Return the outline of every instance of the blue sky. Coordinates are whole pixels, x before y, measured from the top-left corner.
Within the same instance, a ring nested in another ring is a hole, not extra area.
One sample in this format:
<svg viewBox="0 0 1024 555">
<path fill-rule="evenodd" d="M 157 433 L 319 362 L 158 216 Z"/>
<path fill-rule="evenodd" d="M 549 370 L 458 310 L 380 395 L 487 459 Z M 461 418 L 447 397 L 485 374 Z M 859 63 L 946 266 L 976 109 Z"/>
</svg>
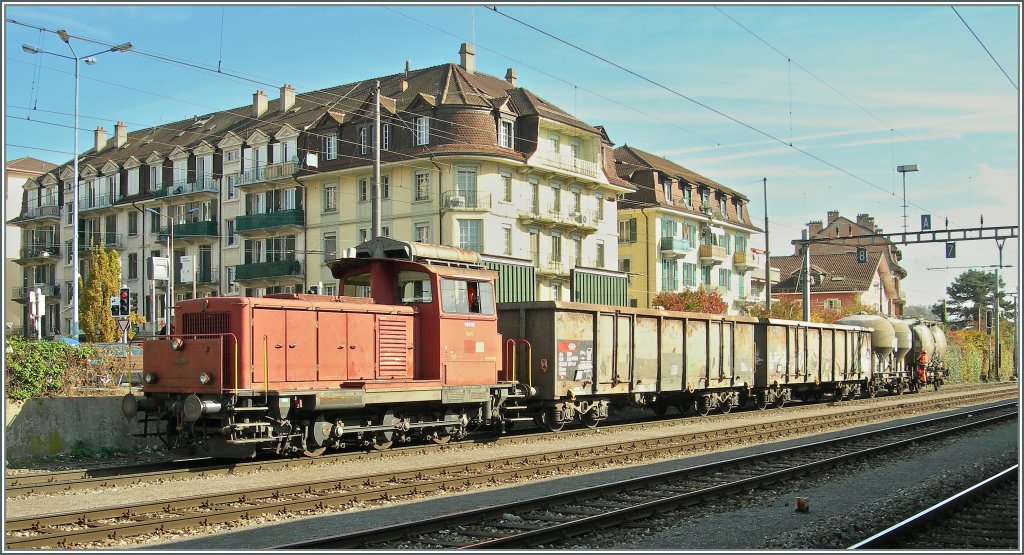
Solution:
<svg viewBox="0 0 1024 555">
<path fill-rule="evenodd" d="M 917 163 L 921 171 L 906 175 L 908 230 L 918 230 L 921 213 L 931 213 L 934 227 L 975 227 L 983 215 L 986 226 L 1020 225 L 1020 5 L 957 5 L 970 31 L 948 5 L 625 5 L 501 6 L 499 10 L 629 70 L 618 68 L 480 5 L 109 5 L 23 5 L 4 3 L 4 17 L 112 44 L 131 41 L 136 52 L 102 54 L 95 65 L 81 65 L 79 150 L 90 147 L 93 128 L 123 121 L 133 130 L 248 104 L 257 88 L 276 99 L 281 83 L 291 83 L 299 93 L 402 71 L 407 60 L 414 69 L 457 61 L 460 42 L 476 43 L 478 71 L 504 78 L 506 67 L 516 67 L 518 83 L 591 124 L 604 126 L 616 145 L 627 144 L 658 154 L 746 194 L 755 225 L 764 225 L 763 177 L 767 179 L 772 254 L 790 254 L 803 226 L 835 209 L 851 219 L 868 212 L 887 233 L 903 230 L 902 181 L 894 166 Z M 22 43 L 65 55 L 69 50 L 56 36 L 7 22 L 4 27 L 4 135 L 6 160 L 28 155 L 58 164 L 70 159 L 72 149 L 73 63 L 67 59 L 23 53 Z M 943 297 L 946 285 L 967 267 L 985 267 L 999 262 L 994 240 L 960 243 L 956 260 L 945 260 L 942 244 L 903 246 L 909 304 L 930 304 Z M 1003 275 L 1009 290 L 1018 290 L 1019 241 L 1010 240 L 1003 251 Z M 158 60 L 147 53 L 223 70 L 223 74 Z M 80 56 L 104 49 L 79 39 L 72 42 Z"/>
</svg>

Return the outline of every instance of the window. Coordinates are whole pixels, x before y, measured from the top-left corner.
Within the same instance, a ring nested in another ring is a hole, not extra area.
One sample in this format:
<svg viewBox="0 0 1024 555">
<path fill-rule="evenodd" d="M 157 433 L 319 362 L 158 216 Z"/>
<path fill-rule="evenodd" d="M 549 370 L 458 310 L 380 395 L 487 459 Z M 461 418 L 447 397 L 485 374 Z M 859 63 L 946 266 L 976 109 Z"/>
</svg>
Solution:
<svg viewBox="0 0 1024 555">
<path fill-rule="evenodd" d="M 465 281 L 445 278 L 441 278 L 440 282 L 442 310 L 447 313 L 478 314 L 494 315 L 494 297 L 493 284 L 489 282 Z"/>
<path fill-rule="evenodd" d="M 840 299 L 836 298 L 831 298 L 824 301 L 824 308 L 831 310 L 840 310 L 842 304 Z"/>
<path fill-rule="evenodd" d="M 724 196 L 720 196 L 719 199 L 719 208 L 720 214 L 724 217 L 727 213 L 727 207 L 726 209 L 727 204 L 726 200 Z"/>
<path fill-rule="evenodd" d="M 513 125 L 512 121 L 502 120 L 499 123 L 499 146 L 507 148 L 512 148 L 513 142 Z"/>
<path fill-rule="evenodd" d="M 333 160 L 337 158 L 337 153 L 338 139 L 337 132 L 328 132 L 322 138 L 322 150 L 325 160 Z"/>
<path fill-rule="evenodd" d="M 534 178 L 530 178 L 531 192 L 531 210 L 534 215 L 539 214 L 539 182 Z"/>
<path fill-rule="evenodd" d="M 572 157 L 574 160 L 579 158 L 580 142 L 578 138 L 574 137 L 570 139 L 570 148 Z"/>
<path fill-rule="evenodd" d="M 731 291 L 731 270 L 727 269 L 719 269 L 719 285 L 727 291 Z"/>
<path fill-rule="evenodd" d="M 549 139 L 552 151 L 556 154 L 558 154 L 560 150 L 560 134 L 557 132 L 549 132 Z"/>
<path fill-rule="evenodd" d="M 481 234 L 482 226 L 482 220 L 477 219 L 473 220 L 459 220 L 458 224 L 459 234 L 459 248 L 466 250 L 471 250 L 479 252 L 482 248 Z"/>
<path fill-rule="evenodd" d="M 556 301 L 561 300 L 562 291 L 562 287 L 560 283 L 556 282 L 552 282 L 550 287 L 551 293 L 551 299 Z"/>
<path fill-rule="evenodd" d="M 227 282 L 229 290 L 231 290 L 233 285 L 236 280 L 236 266 L 227 266 L 226 269 Z"/>
<path fill-rule="evenodd" d="M 476 206 L 477 198 L 477 173 L 476 168 L 468 167 L 458 167 L 456 170 L 456 190 L 458 195 L 463 197 L 469 206 Z"/>
<path fill-rule="evenodd" d="M 662 179 L 661 182 L 662 191 L 666 202 L 669 204 L 673 204 L 672 192 L 671 187 L 671 181 L 668 179 Z"/>
<path fill-rule="evenodd" d="M 684 204 L 688 207 L 692 208 L 692 193 L 691 189 L 687 183 L 682 186 L 683 190 L 683 198 Z"/>
<path fill-rule="evenodd" d="M 596 252 L 597 252 L 596 261 L 597 262 L 596 266 L 599 268 L 605 268 L 605 245 L 603 241 L 598 241 L 596 247 L 597 247 Z"/>
<path fill-rule="evenodd" d="M 151 218 L 150 221 L 151 221 L 150 232 L 155 233 L 160 233 L 162 221 L 161 208 L 157 207 L 150 209 L 154 211 L 150 213 Z"/>
<path fill-rule="evenodd" d="M 430 197 L 430 171 L 418 171 L 415 175 L 415 181 L 416 185 L 415 194 L 415 200 L 428 200 Z"/>
<path fill-rule="evenodd" d="M 743 298 L 746 296 L 745 291 L 746 287 L 745 286 L 745 280 L 743 276 L 740 276 L 740 279 L 738 281 L 738 297 Z"/>
<path fill-rule="evenodd" d="M 627 274 L 627 283 L 630 283 L 631 277 L 630 272 L 631 274 L 631 259 L 627 258 L 624 258 L 619 261 L 619 271 Z"/>
<path fill-rule="evenodd" d="M 181 160 L 174 160 L 172 163 L 172 181 L 174 185 L 179 185 L 187 180 L 187 162 L 186 158 Z"/>
<path fill-rule="evenodd" d="M 325 261 L 337 258 L 337 236 L 336 232 L 324 232 L 322 236 L 322 242 L 323 260 Z"/>
<path fill-rule="evenodd" d="M 381 229 L 381 236 L 384 237 L 391 237 L 391 235 L 390 226 L 382 226 Z"/>
<path fill-rule="evenodd" d="M 551 186 L 553 198 L 552 208 L 553 212 L 557 214 L 561 212 L 561 204 L 560 185 L 556 184 L 552 184 Z"/>
<path fill-rule="evenodd" d="M 390 128 L 390 124 L 381 124 L 380 132 L 381 134 L 381 150 L 389 150 L 390 146 L 391 135 Z"/>
<path fill-rule="evenodd" d="M 358 140 L 361 155 L 362 154 L 367 154 L 369 147 L 369 128 L 364 126 L 359 128 L 358 133 L 359 133 Z"/>
<path fill-rule="evenodd" d="M 661 291 L 674 291 L 678 289 L 677 268 L 677 263 L 675 259 L 663 258 L 661 262 L 661 270 L 662 274 L 661 287 Z"/>
<path fill-rule="evenodd" d="M 710 191 L 706 188 L 701 191 L 701 197 L 702 207 L 710 208 Z"/>
<path fill-rule="evenodd" d="M 128 186 L 127 195 L 135 195 L 140 192 L 139 187 L 139 168 L 133 168 L 128 171 Z"/>
<path fill-rule="evenodd" d="M 666 238 L 676 238 L 677 228 L 677 222 L 667 218 L 663 218 L 661 224 L 662 222 L 662 230 L 661 237 Z"/>
<path fill-rule="evenodd" d="M 430 122 L 429 117 L 423 116 L 425 117 L 416 117 L 415 124 L 416 146 L 420 146 L 429 144 L 430 128 Z"/>
<path fill-rule="evenodd" d="M 369 183 L 368 179 L 363 178 L 358 181 L 358 186 L 359 202 L 366 202 L 369 197 Z"/>
<path fill-rule="evenodd" d="M 512 227 L 507 225 L 503 227 L 503 254 L 510 256 L 512 253 Z"/>
<path fill-rule="evenodd" d="M 430 223 L 424 222 L 416 223 L 414 227 L 414 240 L 417 242 L 426 243 L 430 243 Z"/>
<path fill-rule="evenodd" d="M 571 191 L 572 199 L 572 212 L 575 214 L 581 214 L 581 195 L 580 191 Z"/>
<path fill-rule="evenodd" d="M 225 162 L 235 162 L 239 161 L 240 157 L 240 149 L 235 149 L 226 151 L 225 156 Z"/>
<path fill-rule="evenodd" d="M 235 246 L 238 244 L 237 239 L 235 232 L 235 219 L 226 220 L 227 227 L 227 231 L 225 239 L 226 241 L 226 246 Z"/>
<path fill-rule="evenodd" d="M 363 228 L 358 230 L 358 234 L 359 242 L 361 243 L 367 241 L 369 236 L 369 233 L 367 228 Z"/>
<path fill-rule="evenodd" d="M 681 280 L 682 285 L 691 287 L 696 286 L 696 265 L 691 263 L 682 262 L 680 270 Z"/>
<path fill-rule="evenodd" d="M 573 255 L 574 257 L 574 262 L 575 266 L 582 266 L 582 238 L 576 237 L 572 239 L 574 251 Z"/>
<path fill-rule="evenodd" d="M 605 197 L 601 194 L 596 195 L 597 205 L 597 220 L 604 220 L 605 210 Z"/>
<path fill-rule="evenodd" d="M 127 232 L 129 236 L 138 236 L 138 212 L 129 212 L 128 215 L 128 232 Z"/>
<path fill-rule="evenodd" d="M 333 212 L 337 211 L 337 183 L 324 183 L 323 198 L 323 212 Z"/>
<path fill-rule="evenodd" d="M 627 220 L 618 221 L 619 235 L 619 243 L 632 243 L 637 241 L 637 223 L 635 218 L 631 218 Z"/>
<path fill-rule="evenodd" d="M 380 178 L 380 189 L 381 199 L 385 200 L 390 199 L 390 180 L 389 176 L 383 175 Z"/>
<path fill-rule="evenodd" d="M 747 237 L 743 236 L 738 235 L 734 236 L 735 246 L 735 252 L 746 252 L 747 248 Z"/>
<path fill-rule="evenodd" d="M 402 303 L 428 303 L 433 302 L 431 286 L 431 278 L 429 274 L 423 272 L 404 270 L 399 273 L 397 280 L 397 296 Z"/>
<path fill-rule="evenodd" d="M 710 286 L 711 276 L 711 266 L 702 265 L 700 270 L 701 274 L 701 283 L 706 286 Z"/>
<path fill-rule="evenodd" d="M 335 296 L 337 293 L 337 284 L 328 284 L 324 286 L 322 294 L 330 296 Z"/>
<path fill-rule="evenodd" d="M 510 173 L 506 172 L 501 172 L 501 178 L 503 185 L 503 200 L 506 202 L 512 202 L 512 177 Z"/>
<path fill-rule="evenodd" d="M 127 257 L 127 279 L 131 280 L 138 279 L 138 253 L 129 253 Z"/>
<path fill-rule="evenodd" d="M 559 262 L 561 259 L 561 247 L 562 243 L 561 236 L 557 235 L 553 235 L 551 238 L 551 258 L 550 258 L 552 262 Z"/>
</svg>

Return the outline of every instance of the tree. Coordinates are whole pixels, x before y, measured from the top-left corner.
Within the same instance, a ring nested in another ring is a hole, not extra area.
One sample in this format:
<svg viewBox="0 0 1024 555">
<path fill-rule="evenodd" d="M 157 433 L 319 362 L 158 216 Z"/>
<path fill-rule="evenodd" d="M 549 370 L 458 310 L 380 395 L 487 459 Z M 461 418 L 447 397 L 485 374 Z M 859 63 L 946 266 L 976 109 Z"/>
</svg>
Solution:
<svg viewBox="0 0 1024 555">
<path fill-rule="evenodd" d="M 984 318 L 984 312 L 993 306 L 993 302 L 995 290 L 995 273 L 972 269 L 961 274 L 947 287 L 946 291 L 948 298 L 945 309 L 947 324 L 955 328 L 964 329 L 980 326 Z M 932 307 L 932 312 L 941 316 L 943 312 L 943 303 L 939 302 Z M 1001 312 L 1009 311 L 1012 307 L 1012 302 L 1004 298 L 1001 307 Z M 1000 277 L 1000 290 L 1004 290 L 1004 285 Z"/>
<path fill-rule="evenodd" d="M 802 302 L 799 300 L 792 300 L 792 301 L 773 299 L 771 305 L 770 311 L 761 303 L 749 305 L 744 309 L 744 315 L 760 318 L 769 318 L 791 320 L 798 320 L 802 319 Z"/>
<path fill-rule="evenodd" d="M 932 307 L 921 305 L 906 305 L 903 314 L 905 318 L 922 318 L 928 320 L 937 320 L 941 319 L 941 313 L 934 313 Z M 941 306 L 941 301 L 938 306 Z"/>
<path fill-rule="evenodd" d="M 111 314 L 110 299 L 118 294 L 120 283 L 120 260 L 116 251 L 108 250 L 101 245 L 94 245 L 90 259 L 88 275 L 81 288 L 80 324 L 86 342 L 108 342 L 117 341 L 120 337 L 120 329 Z"/>
<path fill-rule="evenodd" d="M 672 292 L 660 292 L 652 301 L 652 306 L 664 308 L 668 310 L 692 312 L 711 314 L 723 314 L 728 310 L 728 305 L 717 291 L 705 290 L 702 284 L 698 289 L 678 293 Z"/>
</svg>

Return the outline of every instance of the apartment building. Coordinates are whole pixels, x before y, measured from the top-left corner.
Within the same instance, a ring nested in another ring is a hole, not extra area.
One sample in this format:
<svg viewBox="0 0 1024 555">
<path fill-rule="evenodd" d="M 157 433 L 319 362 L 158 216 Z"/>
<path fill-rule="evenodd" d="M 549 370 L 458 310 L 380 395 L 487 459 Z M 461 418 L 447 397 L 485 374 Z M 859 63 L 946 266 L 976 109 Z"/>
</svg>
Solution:
<svg viewBox="0 0 1024 555">
<path fill-rule="evenodd" d="M 516 71 L 510 68 L 503 79 L 477 72 L 473 45 L 462 44 L 460 61 L 381 77 L 301 94 L 285 84 L 275 102 L 258 90 L 249 105 L 133 132 L 118 121 L 109 140 L 102 126 L 95 131 L 93 148 L 80 156 L 80 193 L 74 198 L 70 162 L 34 179 L 22 199 L 22 214 L 35 213 L 47 205 L 62 254 L 48 283 L 61 288 L 61 306 L 71 305 L 71 203 L 78 203 L 81 273 L 95 244 L 120 252 L 123 282 L 133 290 L 132 304 L 156 327 L 171 287 L 175 301 L 198 295 L 249 295 L 316 290 L 329 294 L 340 293 L 326 263 L 371 236 L 375 86 L 380 83 L 380 210 L 383 236 L 475 249 L 500 276 L 500 300 L 580 300 L 605 303 L 625 298 L 625 276 L 617 271 L 617 196 L 635 190 L 632 184 L 615 174 L 613 145 L 603 128 L 583 122 L 516 83 Z M 152 280 L 148 260 L 171 255 L 175 283 Z M 181 273 L 181 258 L 194 259 L 194 281 Z M 65 309 L 59 323 L 62 334 L 70 330 L 71 316 Z"/>
<path fill-rule="evenodd" d="M 665 159 L 626 144 L 614 150 L 616 174 L 634 185 L 636 191 L 625 195 L 619 205 L 619 268 L 630 276 L 628 290 L 629 304 L 648 308 L 658 292 L 680 292 L 701 287 L 719 292 L 728 305 L 730 314 L 737 314 L 745 304 L 763 301 L 764 259 L 748 246 L 751 235 L 762 231 L 750 222 L 747 196 Z M 761 286 L 760 295 L 751 287 L 752 280 Z"/>
<path fill-rule="evenodd" d="M 47 162 L 29 157 L 22 157 L 6 163 L 4 179 L 5 184 L 4 197 L 5 225 L 4 236 L 4 277 L 8 294 L 4 304 L 4 323 L 7 334 L 30 335 L 33 324 L 28 316 L 29 292 L 37 288 L 46 296 L 47 312 L 42 323 L 43 333 L 52 334 L 57 328 L 58 317 L 56 309 L 59 300 L 53 284 L 59 251 L 56 228 L 59 218 L 56 196 L 53 191 L 40 191 L 34 184 L 35 179 L 57 167 Z M 33 210 L 22 211 L 22 200 L 27 195 L 31 196 Z"/>
</svg>

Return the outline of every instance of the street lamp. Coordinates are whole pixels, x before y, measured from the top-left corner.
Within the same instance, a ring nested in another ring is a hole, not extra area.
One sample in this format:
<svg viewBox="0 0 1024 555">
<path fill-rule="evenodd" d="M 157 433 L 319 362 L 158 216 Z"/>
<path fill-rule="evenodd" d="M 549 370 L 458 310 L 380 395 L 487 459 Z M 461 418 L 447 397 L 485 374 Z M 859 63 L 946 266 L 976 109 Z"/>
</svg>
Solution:
<svg viewBox="0 0 1024 555">
<path fill-rule="evenodd" d="M 79 62 L 83 61 L 89 65 L 94 65 L 96 61 L 95 57 L 101 54 L 109 52 L 129 52 L 133 47 L 132 43 L 128 42 L 97 52 L 88 56 L 79 57 L 70 43 L 71 36 L 65 29 L 55 31 L 59 38 L 67 45 L 73 55 L 69 56 L 39 49 L 26 44 L 22 44 L 22 50 L 30 54 L 47 54 L 73 60 L 75 64 L 74 118 L 73 177 L 72 190 L 73 194 L 72 213 L 72 290 L 73 294 L 72 305 L 72 314 L 71 337 L 79 340 L 79 266 L 78 231 L 79 209 L 79 158 L 78 135 L 79 73 Z"/>
<path fill-rule="evenodd" d="M 903 188 L 903 224 L 904 234 L 908 229 L 906 208 L 907 210 L 906 184 L 905 177 L 907 172 L 914 172 L 918 171 L 918 166 L 914 163 L 909 165 L 903 165 L 897 166 L 896 170 L 902 174 Z"/>
<path fill-rule="evenodd" d="M 152 208 L 146 208 L 146 211 L 169 220 L 167 247 L 168 255 L 168 260 L 171 265 L 169 270 L 167 291 L 166 314 L 166 321 L 165 327 L 167 336 L 171 334 L 172 309 L 174 300 L 174 270 L 176 266 L 173 260 L 173 238 L 174 218 L 169 214 L 165 214 Z M 197 212 L 200 208 L 192 208 L 185 213 L 188 215 Z"/>
</svg>

